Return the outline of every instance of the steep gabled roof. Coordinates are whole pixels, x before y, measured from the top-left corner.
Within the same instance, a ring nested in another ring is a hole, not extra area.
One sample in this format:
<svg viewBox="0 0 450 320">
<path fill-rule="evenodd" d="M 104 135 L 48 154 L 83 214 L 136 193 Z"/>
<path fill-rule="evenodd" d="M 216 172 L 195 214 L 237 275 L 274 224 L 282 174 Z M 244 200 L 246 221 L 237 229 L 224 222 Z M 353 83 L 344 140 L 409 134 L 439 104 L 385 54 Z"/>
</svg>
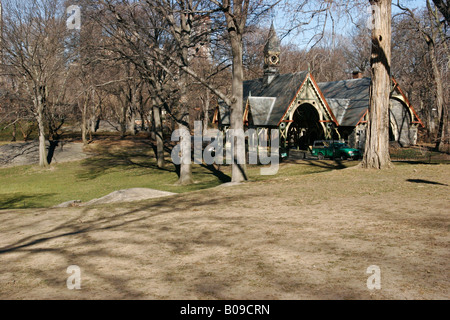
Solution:
<svg viewBox="0 0 450 320">
<path fill-rule="evenodd" d="M 243 85 L 244 97 L 243 96 L 244 105 L 248 108 L 253 120 L 253 124 L 257 126 L 277 126 L 291 103 L 295 98 L 301 86 L 307 78 L 308 71 L 294 73 L 277 75 L 269 85 L 264 85 L 263 78 L 244 81 Z M 229 107 L 220 101 L 218 108 L 221 125 L 229 125 Z"/>
<path fill-rule="evenodd" d="M 263 78 L 245 81 L 243 86 L 244 92 L 244 104 L 246 104 L 246 112 L 252 115 L 253 125 L 263 127 L 278 126 L 289 107 L 296 97 L 300 89 L 308 77 L 308 72 L 305 71 L 296 73 L 277 75 L 269 85 L 264 85 Z M 353 79 L 318 83 L 317 85 L 321 94 L 325 100 L 324 103 L 328 106 L 331 113 L 331 117 L 337 121 L 338 126 L 345 126 L 354 127 L 359 123 L 367 112 L 369 107 L 369 91 L 371 82 L 371 78 Z M 220 117 L 220 121 L 222 125 L 229 125 L 229 107 L 222 102 L 220 102 L 218 110 Z M 414 121 L 423 125 L 416 113 L 394 79 L 393 78 L 394 88 L 401 93 L 405 100 L 407 105 L 413 112 L 415 119 Z"/>
<path fill-rule="evenodd" d="M 261 126 L 277 126 L 291 103 L 295 98 L 301 86 L 307 77 L 308 73 L 307 71 L 294 73 L 277 75 L 269 85 L 264 85 L 263 78 L 248 81 L 244 81 L 244 102 L 249 102 L 249 110 L 253 119 L 254 125 Z M 266 117 L 263 116 L 265 113 Z"/>
<path fill-rule="evenodd" d="M 368 109 L 369 103 L 369 90 L 371 79 L 369 78 L 362 78 L 358 79 L 343 80 L 339 81 L 317 83 L 320 89 L 337 119 L 340 126 L 356 126 Z"/>
<path fill-rule="evenodd" d="M 214 120 L 212 121 L 219 123 L 223 125 L 230 125 L 230 109 L 229 107 L 223 100 L 219 99 L 218 104 L 215 115 L 214 116 Z"/>
<path fill-rule="evenodd" d="M 270 125 L 272 117 L 272 113 L 274 112 L 274 108 L 277 98 L 275 97 L 253 97 L 248 97 L 248 102 L 251 112 L 252 119 L 253 125 L 258 126 L 262 126 L 264 127 Z"/>
</svg>

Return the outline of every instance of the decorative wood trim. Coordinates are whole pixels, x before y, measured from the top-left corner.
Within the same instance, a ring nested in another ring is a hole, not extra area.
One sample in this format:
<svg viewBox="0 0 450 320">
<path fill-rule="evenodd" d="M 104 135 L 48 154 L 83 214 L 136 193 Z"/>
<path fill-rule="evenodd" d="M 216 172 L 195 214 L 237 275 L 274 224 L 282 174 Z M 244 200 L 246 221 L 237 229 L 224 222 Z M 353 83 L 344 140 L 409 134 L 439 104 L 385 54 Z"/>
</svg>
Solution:
<svg viewBox="0 0 450 320">
<path fill-rule="evenodd" d="M 302 89 L 308 78 L 309 73 L 308 73 L 305 78 L 304 80 L 300 86 L 291 102 L 289 104 L 286 110 L 281 119 L 284 119 L 287 113 L 291 108 L 294 102 L 298 96 Z M 280 120 L 277 125 L 278 126 L 279 126 L 282 120 Z"/>
<path fill-rule="evenodd" d="M 326 108 L 327 109 L 329 114 L 333 120 L 333 122 L 337 125 L 335 126 L 339 126 L 339 124 L 327 102 L 315 80 L 312 74 L 308 73 L 312 82 L 313 82 L 315 89 L 316 87 L 317 92 L 319 95 Z"/>
<path fill-rule="evenodd" d="M 421 124 L 422 127 L 425 127 L 421 120 L 414 109 L 406 96 L 403 92 L 398 83 L 395 79 L 396 78 L 392 77 L 392 80 L 394 84 L 394 90 L 398 90 L 398 91 L 404 99 L 408 106 L 411 110 L 416 118 L 417 118 L 418 123 Z M 413 123 L 415 123 L 414 121 Z"/>
<path fill-rule="evenodd" d="M 358 122 L 355 127 L 359 125 L 361 123 L 367 123 L 368 121 L 363 119 L 365 118 L 365 117 L 368 112 L 368 109 L 367 109 L 362 116 Z"/>
<path fill-rule="evenodd" d="M 213 121 L 212 121 L 214 124 L 219 123 L 219 107 L 217 106 L 214 113 L 213 117 Z"/>
</svg>

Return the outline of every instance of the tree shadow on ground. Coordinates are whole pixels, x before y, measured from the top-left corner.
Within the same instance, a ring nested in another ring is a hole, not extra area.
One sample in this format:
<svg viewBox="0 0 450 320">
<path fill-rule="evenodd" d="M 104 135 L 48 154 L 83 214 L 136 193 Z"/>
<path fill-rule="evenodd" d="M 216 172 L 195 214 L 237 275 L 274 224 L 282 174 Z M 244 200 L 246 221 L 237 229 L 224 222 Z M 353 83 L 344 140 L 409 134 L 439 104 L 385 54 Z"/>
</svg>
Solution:
<svg viewBox="0 0 450 320">
<path fill-rule="evenodd" d="M 322 169 L 333 170 L 347 169 L 349 166 L 345 165 L 346 162 L 342 160 L 338 159 L 330 160 L 320 160 L 302 159 L 304 160 L 289 161 L 289 160 L 284 162 L 289 163 L 297 163 L 306 164 L 310 166 L 324 168 Z"/>
<path fill-rule="evenodd" d="M 420 164 L 429 165 L 450 164 L 450 160 L 446 160 L 444 159 L 442 160 L 438 159 L 434 159 L 429 161 L 425 160 L 390 160 L 395 164 L 409 164 L 416 165 Z"/>
<path fill-rule="evenodd" d="M 150 220 L 154 217 L 165 214 L 169 214 L 179 209 L 176 202 L 172 201 L 168 201 L 167 196 L 162 198 L 143 202 L 125 203 L 120 204 L 124 206 L 130 205 L 131 209 L 124 209 L 122 213 L 95 217 L 91 220 L 87 221 L 83 220 L 90 211 L 97 208 L 106 208 L 109 206 L 91 206 L 82 208 L 79 214 L 47 231 L 31 235 L 23 238 L 1 248 L 0 249 L 0 254 L 11 252 L 53 239 L 60 238 L 76 234 L 81 234 L 101 230 L 108 230 L 115 229 L 144 220 Z M 183 207 L 197 207 L 210 206 L 215 204 L 217 200 L 211 199 L 199 199 L 192 198 L 183 202 Z M 121 219 L 142 211 L 148 211 L 154 213 L 144 215 L 138 218 L 125 220 Z"/>
<path fill-rule="evenodd" d="M 156 144 L 150 140 L 137 140 L 132 142 L 133 146 L 117 146 L 105 144 L 100 146 L 95 149 L 95 154 L 93 157 L 83 160 L 82 165 L 85 170 L 79 173 L 77 177 L 84 180 L 91 180 L 103 175 L 110 169 L 123 169 L 144 168 L 164 172 L 175 173 L 179 178 L 180 174 L 179 165 L 174 164 L 167 155 L 171 154 L 173 146 L 166 143 L 164 147 L 165 155 L 165 167 L 159 168 L 155 158 Z M 203 164 L 200 166 L 208 171 L 222 182 L 228 182 L 232 179 L 214 165 L 208 165 Z"/>
<path fill-rule="evenodd" d="M 59 144 L 61 142 L 57 141 L 49 141 L 49 145 L 47 155 L 47 160 L 48 164 L 52 164 L 51 163 L 53 159 L 54 153 L 56 148 Z"/>
<path fill-rule="evenodd" d="M 426 180 L 420 179 L 407 179 L 406 181 L 414 183 L 428 184 L 435 185 L 447 186 L 449 185 L 433 181 Z"/>
<path fill-rule="evenodd" d="M 44 198 L 49 198 L 55 195 L 54 193 L 39 193 L 31 194 L 16 193 L 12 194 L 0 194 L 0 210 L 9 209 L 17 209 L 28 208 L 39 207 L 38 203 Z"/>
<path fill-rule="evenodd" d="M 249 285 L 248 280 L 264 283 L 274 290 L 270 294 L 304 292 L 306 287 L 310 295 L 325 296 L 320 286 L 311 292 L 317 282 L 306 272 L 300 277 L 294 273 L 287 273 L 274 262 L 271 256 L 259 251 L 258 247 L 236 241 L 233 237 L 238 237 L 244 232 L 250 232 L 249 227 L 253 218 L 239 214 L 226 216 L 205 210 L 225 204 L 236 206 L 261 196 L 258 191 L 242 194 L 237 198 L 223 191 L 206 197 L 185 195 L 111 207 L 106 206 L 78 208 L 51 224 L 40 226 L 13 240 L 4 240 L 0 252 L 3 261 L 10 261 L 13 253 L 20 253 L 20 260 L 7 266 L 10 273 L 20 272 L 24 277 L 23 265 L 37 259 L 52 256 L 52 261 L 63 261 L 58 264 L 50 264 L 45 269 L 37 265 L 26 269 L 28 277 L 43 279 L 44 283 L 38 283 L 40 289 L 64 296 L 68 291 L 61 284 L 61 279 L 69 276 L 63 272 L 70 264 L 77 264 L 82 270 L 82 277 L 89 274 L 89 280 L 82 284 L 85 293 L 91 293 L 108 298 L 157 298 L 158 287 L 163 286 L 171 289 L 166 292 L 169 298 L 185 294 L 203 298 L 225 299 L 240 297 L 229 292 L 243 284 Z M 45 219 L 59 216 L 62 209 L 53 209 Z M 23 225 L 19 222 L 17 227 L 13 227 L 7 231 L 15 234 L 22 230 Z M 226 258 L 229 268 L 221 269 L 220 259 Z M 364 293 L 355 292 L 350 285 L 347 291 L 353 290 L 352 297 L 357 298 Z M 32 283 L 19 290 L 26 290 L 33 295 Z M 199 213 L 183 215 L 191 208 Z M 279 248 L 293 251 L 292 247 L 283 248 L 283 243 L 278 243 Z M 192 254 L 202 252 L 201 260 Z M 251 294 L 265 295 L 256 291 Z M 108 268 L 103 263 L 109 263 Z"/>
<path fill-rule="evenodd" d="M 121 169 L 144 168 L 158 170 L 168 172 L 174 172 L 176 171 L 168 166 L 161 168 L 158 167 L 154 156 L 150 150 L 141 144 L 132 147 L 128 146 L 117 147 L 109 145 L 103 145 L 96 148 L 94 156 L 90 158 L 83 160 L 82 166 L 86 169 L 78 175 L 78 178 L 88 180 L 94 179 L 106 173 L 110 169 L 116 168 Z"/>
<path fill-rule="evenodd" d="M 169 216 L 184 208 L 209 208 L 221 201 L 232 201 L 231 197 L 218 198 L 216 197 L 199 199 L 195 197 L 185 197 L 182 202 L 177 202 L 177 195 L 169 199 L 166 197 L 149 201 L 126 204 L 122 204 L 122 209 L 116 210 L 118 206 L 110 207 L 89 207 L 77 209 L 51 225 L 46 224 L 41 227 L 33 228 L 34 232 L 10 241 L 4 239 L 0 252 L 0 256 L 7 255 L 13 253 L 19 253 L 23 259 L 34 259 L 41 254 L 52 254 L 66 261 L 72 261 L 86 270 L 102 283 L 112 287 L 118 295 L 129 298 L 142 297 L 142 293 L 137 290 L 133 284 L 136 280 L 134 275 L 128 274 L 121 275 L 105 273 L 92 261 L 100 259 L 112 259 L 117 263 L 128 264 L 135 259 L 138 264 L 143 264 L 143 257 L 132 252 L 115 250 L 115 246 L 137 246 L 141 248 L 146 248 L 146 241 L 142 241 L 142 237 L 150 237 L 149 242 L 155 236 L 161 239 L 161 245 L 174 255 L 189 251 L 193 246 L 198 246 L 200 238 L 193 232 L 188 233 L 183 241 L 164 237 L 166 231 L 175 228 L 183 229 L 185 224 L 195 224 L 191 217 L 173 219 L 169 217 L 169 221 L 154 218 L 161 216 Z M 50 266 L 46 269 L 39 271 L 39 278 L 45 278 L 48 286 L 55 290 L 61 289 L 61 282 L 54 270 Z M 123 238 L 99 239 L 95 236 L 107 230 L 114 235 L 131 232 L 129 236 Z M 7 233 L 20 234 L 24 225 L 18 222 L 16 227 L 9 228 Z M 12 264 L 10 270 L 21 266 Z M 100 209 L 102 214 L 91 214 Z M 206 240 L 202 238 L 202 244 L 208 245 Z M 27 273 L 34 272 L 32 267 Z"/>
<path fill-rule="evenodd" d="M 202 168 L 203 167 L 207 169 L 223 183 L 226 183 L 231 181 L 231 177 L 227 175 L 220 170 L 220 167 L 216 168 L 217 167 L 213 164 L 209 165 L 205 164 L 202 164 Z"/>
</svg>

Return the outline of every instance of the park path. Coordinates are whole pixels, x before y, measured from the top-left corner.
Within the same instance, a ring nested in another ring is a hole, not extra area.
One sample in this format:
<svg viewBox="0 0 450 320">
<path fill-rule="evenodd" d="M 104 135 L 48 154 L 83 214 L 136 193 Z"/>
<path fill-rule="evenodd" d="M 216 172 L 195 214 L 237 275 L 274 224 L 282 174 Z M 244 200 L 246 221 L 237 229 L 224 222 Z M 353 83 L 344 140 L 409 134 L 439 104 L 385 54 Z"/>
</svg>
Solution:
<svg viewBox="0 0 450 320">
<path fill-rule="evenodd" d="M 4 167 L 8 167 L 37 164 L 39 162 L 38 147 L 38 141 L 30 141 L 28 142 L 22 142 L 12 143 L 0 146 L 0 168 Z M 50 142 L 47 141 L 47 150 L 51 157 L 51 163 L 57 163 L 81 160 L 89 157 L 89 154 L 83 151 L 83 144 L 80 142 L 68 142 L 64 141 Z"/>
</svg>

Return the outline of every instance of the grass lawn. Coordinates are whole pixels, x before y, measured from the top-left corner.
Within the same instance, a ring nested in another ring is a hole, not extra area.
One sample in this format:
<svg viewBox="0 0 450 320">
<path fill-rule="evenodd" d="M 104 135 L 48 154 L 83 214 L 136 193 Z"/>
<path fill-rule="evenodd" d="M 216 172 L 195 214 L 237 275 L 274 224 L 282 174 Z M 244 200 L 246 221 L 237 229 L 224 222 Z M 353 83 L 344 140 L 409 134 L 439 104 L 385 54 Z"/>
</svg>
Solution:
<svg viewBox="0 0 450 320">
<path fill-rule="evenodd" d="M 175 167 L 168 158 L 164 169 L 157 168 L 152 149 L 143 141 L 109 141 L 96 144 L 89 148 L 91 152 L 95 152 L 95 156 L 81 161 L 53 164 L 48 168 L 43 169 L 37 166 L 23 166 L 0 169 L 0 209 L 13 209 L 50 207 L 69 200 L 80 200 L 84 202 L 104 196 L 116 190 L 131 188 L 148 188 L 179 193 L 213 187 L 230 180 L 230 166 L 222 166 L 218 168 L 196 165 L 192 166 L 194 184 L 187 186 L 181 186 L 175 185 L 178 178 Z M 260 176 L 260 166 L 248 166 L 249 180 L 256 181 L 281 178 L 291 176 L 308 174 L 346 168 L 357 164 L 357 162 L 347 161 L 338 162 L 330 161 L 302 161 L 298 164 L 286 162 L 281 164 L 277 176 Z"/>
</svg>

